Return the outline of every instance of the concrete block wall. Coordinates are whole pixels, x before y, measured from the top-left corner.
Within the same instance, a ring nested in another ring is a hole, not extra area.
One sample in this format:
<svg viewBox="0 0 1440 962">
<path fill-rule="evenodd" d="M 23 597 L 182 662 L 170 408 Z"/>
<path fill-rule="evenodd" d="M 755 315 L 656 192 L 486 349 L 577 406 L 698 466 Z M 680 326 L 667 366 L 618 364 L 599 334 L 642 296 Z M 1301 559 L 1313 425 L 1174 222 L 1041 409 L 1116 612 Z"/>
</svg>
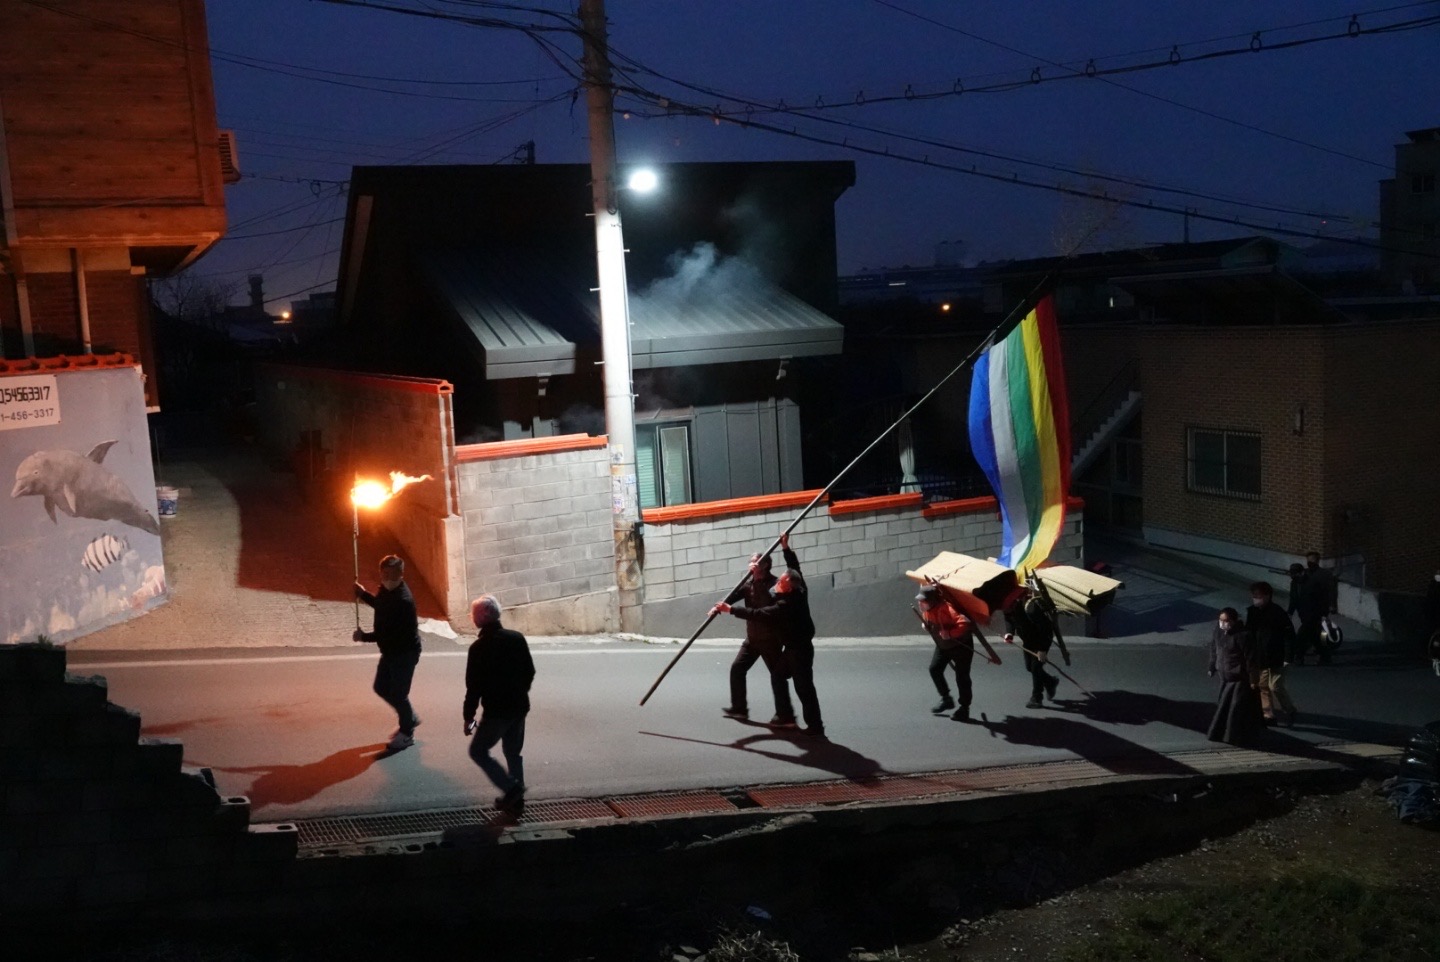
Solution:
<svg viewBox="0 0 1440 962">
<path fill-rule="evenodd" d="M 414 476 L 431 475 L 430 480 L 408 486 L 380 511 L 364 515 L 361 524 L 380 524 L 394 536 L 408 562 L 407 577 L 422 580 L 448 610 L 458 603 L 455 572 L 451 570 L 447 520 L 452 513 L 454 500 L 452 458 L 453 446 L 450 385 L 442 381 L 354 373 L 276 364 L 261 366 L 256 372 L 257 426 L 263 444 L 276 458 L 287 459 L 305 432 L 319 431 L 326 456 L 322 466 L 330 480 L 321 484 L 320 495 L 334 501 L 336 511 L 351 515 L 348 493 L 355 476 L 389 483 L 391 470 Z"/>
<path fill-rule="evenodd" d="M 452 609 L 451 621 L 461 628 L 468 622 L 468 600 L 482 593 L 491 593 L 503 604 L 505 624 L 531 634 L 560 634 L 614 631 L 618 629 L 610 475 L 605 437 L 572 436 L 463 446 L 457 449 L 457 482 L 463 525 L 464 603 Z"/>
<path fill-rule="evenodd" d="M 994 498 L 979 498 L 924 507 L 918 494 L 821 505 L 801 522 L 791 536 L 810 589 L 841 588 L 893 580 L 945 550 L 982 557 L 994 556 L 1001 547 L 1001 524 Z M 714 599 L 732 588 L 744 572 L 749 554 L 769 547 L 814 494 L 803 492 L 776 498 L 737 499 L 729 504 L 717 503 L 726 513 L 669 520 L 664 512 L 646 512 L 645 541 L 646 604 L 686 598 Z M 1056 563 L 1080 563 L 1084 523 L 1076 501 L 1052 558 Z M 706 505 L 685 506 L 702 512 Z M 757 502 L 752 510 L 741 502 Z"/>
<path fill-rule="evenodd" d="M 64 648 L 28 645 L 0 646 L 0 920 L 38 912 L 121 911 L 178 900 L 260 894 L 282 876 L 296 856 L 298 834 L 292 825 L 250 828 L 248 798 L 219 796 L 207 771 L 182 767 L 183 748 L 178 742 L 140 738 L 140 716 L 108 702 L 105 679 L 67 675 Z"/>
</svg>

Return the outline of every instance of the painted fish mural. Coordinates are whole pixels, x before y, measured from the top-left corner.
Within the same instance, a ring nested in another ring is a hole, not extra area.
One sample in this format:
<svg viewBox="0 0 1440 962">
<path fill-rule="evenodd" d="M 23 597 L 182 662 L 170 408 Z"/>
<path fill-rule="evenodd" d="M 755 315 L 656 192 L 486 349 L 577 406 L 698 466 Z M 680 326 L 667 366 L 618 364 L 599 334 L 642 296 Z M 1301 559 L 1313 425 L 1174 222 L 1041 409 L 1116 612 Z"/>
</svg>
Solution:
<svg viewBox="0 0 1440 962">
<path fill-rule="evenodd" d="M 82 566 L 94 572 L 99 572 L 122 557 L 129 543 L 125 540 L 106 533 L 93 540 L 87 547 L 82 557 Z"/>
<path fill-rule="evenodd" d="M 116 521 L 159 536 L 159 526 L 155 517 L 145 510 L 116 474 L 103 467 L 102 462 L 107 452 L 116 442 L 112 440 L 99 443 L 86 455 L 66 450 L 37 451 L 21 462 L 16 472 L 16 482 L 10 497 L 42 496 L 44 508 L 52 521 L 58 523 L 55 511 L 57 507 L 67 515 L 106 521 Z"/>
</svg>

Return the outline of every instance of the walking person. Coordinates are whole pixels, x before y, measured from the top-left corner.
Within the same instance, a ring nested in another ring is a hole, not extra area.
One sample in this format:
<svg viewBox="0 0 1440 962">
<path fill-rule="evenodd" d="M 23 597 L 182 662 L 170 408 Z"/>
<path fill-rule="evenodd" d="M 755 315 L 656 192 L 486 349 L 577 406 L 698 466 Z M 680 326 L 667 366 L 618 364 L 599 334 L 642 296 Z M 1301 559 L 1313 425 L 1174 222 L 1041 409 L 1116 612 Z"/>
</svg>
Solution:
<svg viewBox="0 0 1440 962">
<path fill-rule="evenodd" d="M 373 630 L 368 633 L 357 628 L 352 635 L 354 642 L 376 642 L 380 653 L 373 685 L 373 691 L 396 711 L 399 725 L 387 744 L 388 751 L 399 751 L 414 744 L 414 730 L 421 723 L 408 698 L 422 648 L 418 628 L 418 617 L 414 598 L 404 578 L 404 560 L 392 553 L 379 561 L 380 587 L 373 595 L 359 581 L 353 585 L 356 597 L 374 610 Z"/>
<path fill-rule="evenodd" d="M 969 721 L 973 690 L 970 673 L 975 652 L 974 642 L 978 637 L 994 663 L 999 664 L 1000 660 L 988 643 L 974 632 L 973 623 L 944 596 L 939 585 L 932 580 L 922 586 L 916 600 L 923 625 L 936 645 L 929 664 L 929 674 L 941 700 L 931 711 L 935 716 L 951 712 L 951 719 L 959 721 Z M 959 705 L 951 697 L 946 676 L 947 665 L 954 670 Z"/>
<path fill-rule="evenodd" d="M 1032 694 L 1025 707 L 1034 709 L 1042 707 L 1042 697 L 1048 697 L 1054 702 L 1059 679 L 1044 670 L 1052 644 L 1058 640 L 1062 656 L 1067 666 L 1071 663 L 1068 651 L 1056 632 L 1052 618 L 1045 606 L 1031 589 L 1019 585 L 1007 598 L 1002 608 L 1008 630 L 1004 638 L 1007 643 L 1014 643 L 1017 634 L 1024 653 L 1025 668 L 1032 678 Z"/>
<path fill-rule="evenodd" d="M 1208 739 L 1243 747 L 1254 742 L 1264 724 L 1259 696 L 1252 677 L 1249 639 L 1237 610 L 1228 607 L 1219 612 L 1217 626 L 1213 629 L 1208 674 L 1213 678 L 1218 672 L 1221 682 L 1216 711 L 1208 730 Z"/>
<path fill-rule="evenodd" d="M 1288 725 L 1293 725 L 1298 713 L 1284 683 L 1284 672 L 1293 654 L 1295 643 L 1294 627 L 1289 615 L 1273 602 L 1273 587 L 1265 582 L 1251 584 L 1251 606 L 1246 610 L 1245 627 L 1248 640 L 1252 678 L 1258 689 L 1265 722 L 1271 725 L 1282 719 Z"/>
<path fill-rule="evenodd" d="M 495 801 L 496 808 L 516 816 L 523 811 L 525 788 L 522 751 L 524 744 L 526 718 L 530 709 L 529 692 L 536 672 L 524 634 L 502 627 L 500 605 L 492 595 L 478 596 L 471 604 L 471 618 L 480 633 L 469 649 L 465 674 L 466 692 L 462 710 L 465 735 L 474 735 L 469 750 L 471 758 L 502 793 Z M 498 742 L 506 763 L 503 768 L 490 753 Z M 482 712 L 479 722 L 474 718 L 478 706 Z"/>
<path fill-rule="evenodd" d="M 1331 664 L 1331 654 L 1322 621 L 1335 611 L 1335 579 L 1330 571 L 1320 566 L 1320 554 L 1312 550 L 1306 557 L 1306 565 L 1298 580 L 1292 578 L 1292 593 L 1288 613 L 1298 615 L 1300 624 L 1296 639 L 1293 663 L 1303 665 L 1310 648 L 1315 648 L 1318 665 Z"/>
<path fill-rule="evenodd" d="M 775 715 L 769 724 L 778 727 L 795 727 L 795 716 L 790 700 L 782 649 L 776 626 L 767 620 L 746 620 L 745 638 L 731 665 L 729 674 L 730 702 L 721 712 L 728 717 L 744 720 L 749 718 L 746 676 L 756 662 L 763 660 L 768 672 L 775 703 Z M 732 605 L 740 603 L 752 611 L 774 604 L 773 591 L 778 579 L 772 574 L 772 560 L 769 555 L 757 552 L 750 557 L 748 580 L 726 598 L 723 604 Z"/>
<path fill-rule="evenodd" d="M 788 536 L 782 536 L 780 541 L 787 568 L 776 581 L 772 603 L 762 607 L 733 607 L 729 602 L 720 602 L 713 609 L 714 613 L 730 613 L 751 623 L 759 622 L 771 626 L 780 644 L 783 660 L 776 694 L 777 714 L 774 727 L 795 728 L 795 718 L 785 674 L 793 680 L 796 696 L 801 704 L 806 733 L 817 738 L 825 738 L 825 731 L 813 678 L 815 628 L 809 609 L 807 592 L 797 555 L 789 547 Z"/>
</svg>

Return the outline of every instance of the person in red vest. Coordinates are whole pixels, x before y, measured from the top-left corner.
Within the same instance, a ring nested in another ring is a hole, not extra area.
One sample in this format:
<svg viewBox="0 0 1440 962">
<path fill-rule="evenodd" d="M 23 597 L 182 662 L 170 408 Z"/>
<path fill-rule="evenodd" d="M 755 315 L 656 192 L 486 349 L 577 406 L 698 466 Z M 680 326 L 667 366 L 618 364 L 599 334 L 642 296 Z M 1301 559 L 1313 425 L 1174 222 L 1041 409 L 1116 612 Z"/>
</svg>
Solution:
<svg viewBox="0 0 1440 962">
<path fill-rule="evenodd" d="M 974 643 L 977 639 L 983 644 L 991 660 L 998 665 L 1000 660 L 988 643 L 975 633 L 973 623 L 944 596 L 939 585 L 931 578 L 921 588 L 916 600 L 922 623 L 936 645 L 929 667 L 929 674 L 941 698 L 940 702 L 932 709 L 932 714 L 940 715 L 953 710 L 952 720 L 969 721 L 973 690 L 970 673 L 975 652 Z M 946 676 L 946 666 L 953 668 L 959 704 L 951 697 Z"/>
</svg>

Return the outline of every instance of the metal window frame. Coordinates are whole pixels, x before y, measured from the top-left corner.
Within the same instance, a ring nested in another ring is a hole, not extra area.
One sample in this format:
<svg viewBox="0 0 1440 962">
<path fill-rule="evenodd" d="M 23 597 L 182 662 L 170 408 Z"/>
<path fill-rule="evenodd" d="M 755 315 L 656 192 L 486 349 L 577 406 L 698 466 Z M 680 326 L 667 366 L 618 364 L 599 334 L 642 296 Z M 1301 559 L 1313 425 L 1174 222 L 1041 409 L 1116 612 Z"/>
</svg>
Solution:
<svg viewBox="0 0 1440 962">
<path fill-rule="evenodd" d="M 1261 501 L 1263 494 L 1263 471 L 1261 482 L 1253 492 L 1234 489 L 1230 483 L 1230 438 L 1251 438 L 1262 446 L 1262 453 L 1258 467 L 1263 466 L 1263 437 L 1259 432 L 1192 426 L 1186 426 L 1186 490 L 1190 492 L 1247 501 Z M 1222 442 L 1222 459 L 1220 463 L 1224 478 L 1221 488 L 1197 484 L 1195 478 L 1195 467 L 1197 463 L 1195 452 L 1195 437 L 1201 433 L 1221 436 Z"/>
</svg>

